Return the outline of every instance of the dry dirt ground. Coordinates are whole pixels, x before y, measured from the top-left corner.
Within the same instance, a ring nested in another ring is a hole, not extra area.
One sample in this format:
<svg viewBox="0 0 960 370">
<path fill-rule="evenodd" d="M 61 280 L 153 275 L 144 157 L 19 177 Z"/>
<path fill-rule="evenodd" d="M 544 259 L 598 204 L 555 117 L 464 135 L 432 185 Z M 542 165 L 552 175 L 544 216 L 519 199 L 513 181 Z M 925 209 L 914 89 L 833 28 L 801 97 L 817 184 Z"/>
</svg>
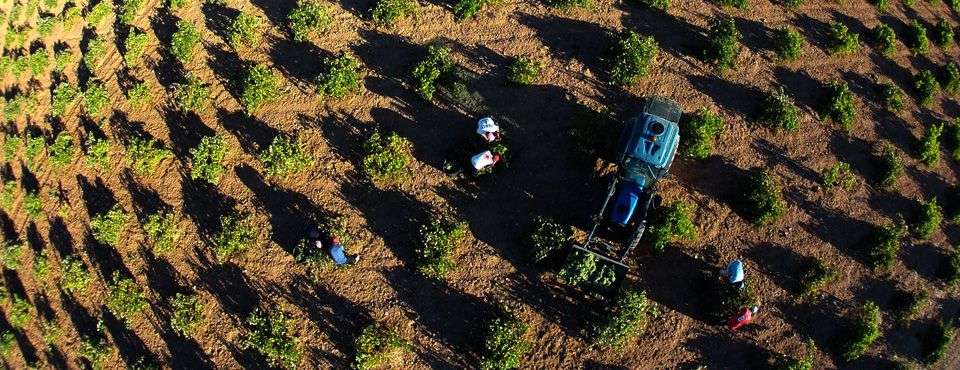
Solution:
<svg viewBox="0 0 960 370">
<path fill-rule="evenodd" d="M 502 0 L 465 22 L 455 22 L 449 1 L 420 1 L 416 16 L 389 28 L 375 27 L 366 20 L 373 1 L 344 0 L 332 3 L 335 21 L 329 32 L 306 43 L 292 42 L 284 23 L 294 0 L 230 0 L 167 11 L 155 0 L 135 23 L 154 37 L 146 66 L 125 71 L 116 42 L 92 75 L 107 83 L 114 111 L 103 125 L 82 117 L 78 107 L 58 126 L 44 120 L 45 104 L 29 120 L 16 122 L 17 133 L 32 125 L 52 134 L 63 128 L 78 136 L 99 128 L 114 141 L 112 170 L 100 173 L 77 161 L 66 171 L 29 171 L 20 163 L 9 163 L 3 174 L 28 186 L 61 190 L 67 197 L 64 211 L 48 200 L 45 219 L 32 222 L 19 207 L 1 218 L 8 237 L 25 238 L 33 248 L 49 248 L 54 257 L 79 252 L 99 278 L 90 293 L 74 299 L 25 272 L 4 271 L 7 287 L 28 297 L 40 315 L 55 319 L 68 333 L 51 350 L 44 350 L 37 327 L 17 335 L 20 353 L 7 362 L 18 369 L 35 360 L 53 367 L 78 367 L 79 336 L 95 332 L 100 317 L 116 350 L 112 367 L 150 357 L 172 368 L 264 368 L 264 358 L 240 347 L 245 317 L 257 307 L 280 307 L 294 318 L 294 331 L 305 351 L 304 368 L 346 368 L 353 357 L 353 340 L 363 326 L 377 320 L 400 328 L 415 349 L 403 368 L 475 368 L 482 351 L 484 326 L 498 299 L 518 304 L 531 327 L 532 350 L 524 360 L 527 368 L 763 368 L 781 354 L 801 354 L 805 337 L 818 343 L 817 368 L 886 368 L 895 356 L 918 360 L 922 349 L 918 336 L 938 319 L 956 318 L 960 301 L 936 274 L 960 233 L 949 224 L 928 241 L 908 241 L 890 273 L 875 273 L 866 267 L 862 246 L 873 225 L 914 210 L 921 200 L 943 195 L 954 182 L 960 166 L 948 158 L 932 169 L 917 162 L 916 142 L 930 122 L 960 115 L 960 103 L 946 96 L 928 110 L 908 102 L 908 112 L 894 117 L 879 107 L 873 81 L 885 76 L 909 91 L 911 73 L 956 59 L 960 46 L 945 52 L 933 46 L 929 57 L 913 57 L 903 48 L 889 60 L 867 46 L 848 56 L 828 56 L 824 50 L 828 22 L 841 21 L 868 41 L 870 29 L 883 20 L 903 36 L 911 18 L 932 26 L 941 16 L 958 25 L 960 17 L 943 5 L 922 1 L 911 11 L 897 3 L 885 14 L 863 0 L 812 1 L 793 12 L 767 0 L 753 0 L 748 11 L 725 10 L 703 0 L 675 0 L 667 16 L 628 2 L 596 1 L 591 9 L 554 10 L 534 1 Z M 603 163 L 577 154 L 568 135 L 572 118 L 585 108 L 609 110 L 619 121 L 637 113 L 644 95 L 670 96 L 689 113 L 703 106 L 719 111 L 728 124 L 713 156 L 703 161 L 680 159 L 662 188 L 665 198 L 695 202 L 700 239 L 654 256 L 643 249 L 636 254 L 632 278 L 662 307 L 664 315 L 622 352 L 591 349 L 587 333 L 607 302 L 587 297 L 557 281 L 551 272 L 531 263 L 521 238 L 535 214 L 551 216 L 582 228 L 598 204 Z M 444 38 L 461 64 L 479 75 L 471 85 L 483 98 L 487 108 L 509 126 L 517 154 L 509 169 L 473 184 L 454 183 L 439 170 L 443 160 L 471 130 L 478 112 L 466 112 L 426 102 L 410 86 L 409 70 L 425 55 L 426 44 Z M 749 329 L 733 333 L 703 320 L 695 281 L 740 256 L 764 304 L 758 320 Z M 130 227 L 117 249 L 100 246 L 91 238 L 88 219 L 116 203 L 139 217 L 166 206 L 180 213 L 187 235 L 174 252 L 160 259 L 150 254 L 138 227 Z M 345 214 L 358 241 L 349 247 L 363 255 L 358 265 L 311 278 L 288 253 L 306 228 L 327 214 Z M 418 226 L 436 212 L 450 212 L 469 224 L 471 238 L 456 252 L 457 269 L 443 283 L 421 277 L 413 267 Z M 401 186 L 376 187 L 359 172 L 363 141 L 375 129 L 398 132 L 414 144 L 415 177 Z M 609 86 L 604 79 L 612 33 L 624 28 L 655 37 L 663 49 L 650 76 L 626 89 Z M 766 168 L 779 176 L 789 208 L 787 215 L 770 227 L 757 229 L 736 212 L 739 179 L 753 169 Z M 345 50 L 357 56 L 366 68 L 363 92 L 340 101 L 319 101 L 309 84 L 322 70 L 320 60 Z M 317 161 L 310 171 L 274 182 L 265 179 L 256 155 L 279 133 L 298 133 Z M 289 93 L 249 118 L 241 111 L 236 90 L 244 62 L 267 62 L 282 73 Z M 720 76 L 698 58 L 710 20 L 724 12 L 734 17 L 745 38 L 737 69 Z M 261 228 L 257 247 L 225 264 L 215 262 L 209 240 L 223 213 L 250 212 Z M 884 311 L 883 337 L 862 359 L 847 365 L 839 359 L 839 338 L 850 328 L 852 315 L 867 300 L 875 300 Z M 150 290 L 151 310 L 127 327 L 105 312 L 103 286 L 114 271 L 122 271 Z M 189 179 L 189 149 L 211 133 L 224 133 L 231 144 L 230 171 L 216 188 Z M 757 126 L 754 119 L 765 92 L 784 85 L 804 110 L 801 130 L 778 134 Z M 829 80 L 847 80 L 858 97 L 859 121 L 849 134 L 818 119 L 815 109 Z M 124 166 L 120 144 L 136 132 L 160 139 L 176 153 L 152 176 L 137 176 Z M 829 261 L 843 273 L 820 300 L 800 301 L 793 296 L 802 259 L 811 255 Z M 168 328 L 169 296 L 185 291 L 198 291 L 205 306 L 205 323 L 194 339 L 179 337 Z M 211 84 L 213 103 L 199 114 L 180 114 L 165 97 L 187 70 Z M 240 9 L 265 16 L 269 24 L 262 45 L 237 51 L 224 43 L 226 25 Z M 890 193 L 874 188 L 876 144 L 887 139 L 905 154 L 907 174 Z M 181 68 L 166 50 L 177 19 L 193 21 L 203 32 L 203 53 Z M 895 323 L 892 307 L 897 288 L 927 287 L 933 299 L 919 320 L 906 327 Z M 808 40 L 801 61 L 776 64 L 769 50 L 771 31 L 782 24 L 797 28 Z M 527 88 L 504 85 L 509 59 L 523 54 L 546 62 L 540 82 Z M 837 160 L 849 161 L 859 181 L 854 191 L 824 191 L 820 172 Z M 126 108 L 121 87 L 132 79 L 147 81 L 157 98 L 150 110 Z M 42 43 L 64 42 L 77 49 L 90 35 L 77 29 L 57 31 Z M 960 367 L 957 344 L 938 368 Z M 28 85 L 7 76 L 3 83 L 8 92 Z M 66 78 L 81 85 L 92 77 L 70 72 Z M 47 99 L 52 81 L 38 81 Z"/>
</svg>

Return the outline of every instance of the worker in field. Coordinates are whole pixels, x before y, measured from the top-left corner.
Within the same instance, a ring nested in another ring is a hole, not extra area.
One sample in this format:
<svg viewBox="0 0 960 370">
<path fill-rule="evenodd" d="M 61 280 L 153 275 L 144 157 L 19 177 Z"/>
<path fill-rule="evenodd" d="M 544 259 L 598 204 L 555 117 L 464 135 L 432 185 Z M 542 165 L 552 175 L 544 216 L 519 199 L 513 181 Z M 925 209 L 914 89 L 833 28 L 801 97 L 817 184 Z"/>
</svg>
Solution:
<svg viewBox="0 0 960 370">
<path fill-rule="evenodd" d="M 341 243 L 339 236 L 331 234 L 329 244 L 331 245 L 326 250 L 337 266 L 343 266 L 355 264 L 359 259 L 359 255 L 351 255 L 347 254 L 345 249 Z M 315 246 L 318 250 L 323 250 L 324 247 L 321 240 L 321 234 L 319 230 L 314 229 L 309 232 L 310 238 L 314 240 Z"/>
<path fill-rule="evenodd" d="M 729 283 L 735 287 L 739 289 L 743 289 L 746 285 L 745 276 L 744 265 L 742 261 L 737 258 L 728 264 L 725 275 Z"/>
<path fill-rule="evenodd" d="M 500 128 L 491 117 L 484 117 L 477 121 L 476 133 L 482 138 L 482 144 L 480 146 L 483 150 L 469 157 L 469 174 L 473 176 L 481 175 L 489 172 L 500 162 L 503 157 L 505 147 L 498 142 L 502 139 Z M 450 175 L 456 177 L 462 177 L 464 174 L 465 166 L 459 165 L 455 162 L 445 161 L 444 166 L 444 171 Z"/>
<path fill-rule="evenodd" d="M 744 326 L 748 325 L 752 322 L 758 311 L 759 307 L 755 305 L 749 308 L 745 307 L 741 308 L 735 315 L 727 320 L 727 327 L 732 330 L 737 330 Z"/>
</svg>

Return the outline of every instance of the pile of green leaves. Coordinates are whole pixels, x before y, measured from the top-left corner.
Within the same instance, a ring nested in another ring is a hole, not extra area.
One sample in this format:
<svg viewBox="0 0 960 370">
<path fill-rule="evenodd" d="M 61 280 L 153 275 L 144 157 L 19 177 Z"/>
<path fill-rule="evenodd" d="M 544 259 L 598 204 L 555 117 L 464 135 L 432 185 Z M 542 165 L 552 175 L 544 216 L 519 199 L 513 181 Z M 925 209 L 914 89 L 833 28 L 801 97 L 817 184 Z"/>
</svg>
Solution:
<svg viewBox="0 0 960 370">
<path fill-rule="evenodd" d="M 454 250 L 460 245 L 467 235 L 467 227 L 465 223 L 444 217 L 434 217 L 429 223 L 421 227 L 421 243 L 417 249 L 417 253 L 419 257 L 418 270 L 425 276 L 436 279 L 443 279 L 455 266 L 452 258 Z"/>
<path fill-rule="evenodd" d="M 49 163 L 56 169 L 63 169 L 72 163 L 76 152 L 72 136 L 68 133 L 64 131 L 59 133 L 56 137 L 53 144 L 49 148 Z"/>
<path fill-rule="evenodd" d="M 714 20 L 707 35 L 708 39 L 704 54 L 706 60 L 714 65 L 718 72 L 722 72 L 735 67 L 740 51 L 740 41 L 742 37 L 734 20 L 728 17 L 722 17 Z"/>
<path fill-rule="evenodd" d="M 108 139 L 97 137 L 92 134 L 87 138 L 85 156 L 85 162 L 90 166 L 97 169 L 104 170 L 108 168 L 110 156 L 109 152 L 110 146 Z"/>
<path fill-rule="evenodd" d="M 140 64 L 148 46 L 150 39 L 148 34 L 138 29 L 132 29 L 129 33 L 124 41 L 124 47 L 125 51 L 123 55 L 125 63 L 129 67 L 134 67 Z"/>
<path fill-rule="evenodd" d="M 60 82 L 54 90 L 52 98 L 51 109 L 51 114 L 55 117 L 60 117 L 64 115 L 69 108 L 80 96 L 80 92 L 78 88 L 67 82 Z"/>
<path fill-rule="evenodd" d="M 92 117 L 98 117 L 104 112 L 104 108 L 109 106 L 109 99 L 107 91 L 102 82 L 96 81 L 89 84 L 86 91 L 83 94 L 84 107 L 87 113 Z"/>
<path fill-rule="evenodd" d="M 613 51 L 614 55 L 610 73 L 610 76 L 613 83 L 623 86 L 632 84 L 648 74 L 653 63 L 660 51 L 658 44 L 652 36 L 640 37 L 636 32 L 628 31 L 618 39 Z"/>
<path fill-rule="evenodd" d="M 73 294 L 82 293 L 86 290 L 92 280 L 92 276 L 82 261 L 78 256 L 67 256 L 61 260 L 61 267 L 60 288 L 65 292 Z"/>
<path fill-rule="evenodd" d="M 248 46 L 253 46 L 260 42 L 264 20 L 259 16 L 245 11 L 239 13 L 233 20 L 228 30 L 228 39 L 232 47 L 237 48 Z"/>
<path fill-rule="evenodd" d="M 906 105 L 906 95 L 904 91 L 893 83 L 894 82 L 887 81 L 880 83 L 880 93 L 884 106 L 887 111 L 896 113 L 903 111 Z"/>
<path fill-rule="evenodd" d="M 700 109 L 685 120 L 681 122 L 685 136 L 682 144 L 684 155 L 694 158 L 703 159 L 711 155 L 714 147 L 714 140 L 724 131 L 726 126 L 724 120 L 718 115 L 706 107 Z"/>
<path fill-rule="evenodd" d="M 184 111 L 190 111 L 197 112 L 203 109 L 209 99 L 209 87 L 191 73 L 186 74 L 186 83 L 182 83 L 174 84 L 173 91 L 173 98 L 175 103 L 178 108 Z"/>
<path fill-rule="evenodd" d="M 406 139 L 394 133 L 382 137 L 379 132 L 374 132 L 364 145 L 365 155 L 362 165 L 363 170 L 373 181 L 398 182 L 408 177 L 410 173 L 410 166 L 413 161 L 412 150 L 412 144 Z"/>
</svg>

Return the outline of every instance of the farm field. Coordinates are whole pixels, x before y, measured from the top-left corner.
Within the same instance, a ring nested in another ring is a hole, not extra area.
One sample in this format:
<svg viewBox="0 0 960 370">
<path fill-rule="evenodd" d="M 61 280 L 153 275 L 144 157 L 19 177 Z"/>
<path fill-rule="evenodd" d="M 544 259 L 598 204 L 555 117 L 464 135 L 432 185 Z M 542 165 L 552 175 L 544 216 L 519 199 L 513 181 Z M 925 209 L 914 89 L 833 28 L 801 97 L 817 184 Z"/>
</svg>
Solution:
<svg viewBox="0 0 960 370">
<path fill-rule="evenodd" d="M 0 356 L 7 368 L 254 369 L 264 368 L 803 369 L 960 368 L 960 345 L 953 337 L 960 320 L 960 106 L 960 1 L 632 0 L 450 0 L 0 0 L 3 20 L 0 74 L 3 78 L 0 218 L 3 288 L 0 292 Z M 616 168 L 616 147 L 622 123 L 639 114 L 646 96 L 668 97 L 683 109 L 679 151 L 668 176 L 657 185 L 664 204 L 652 211 L 646 237 L 626 260 L 630 272 L 614 283 L 603 263 L 565 251 L 584 242 Z M 491 172 L 465 178 L 449 174 L 449 164 L 463 162 L 483 146 L 503 156 Z M 336 235 L 356 263 L 339 267 L 325 250 L 313 248 L 310 230 L 317 228 L 325 245 Z M 722 270 L 735 258 L 745 262 L 747 289 L 733 290 L 723 283 Z M 489 115 L 500 125 L 504 139 L 479 145 L 476 121 Z M 736 309 L 759 305 L 754 322 L 734 332 L 723 325 Z"/>
</svg>

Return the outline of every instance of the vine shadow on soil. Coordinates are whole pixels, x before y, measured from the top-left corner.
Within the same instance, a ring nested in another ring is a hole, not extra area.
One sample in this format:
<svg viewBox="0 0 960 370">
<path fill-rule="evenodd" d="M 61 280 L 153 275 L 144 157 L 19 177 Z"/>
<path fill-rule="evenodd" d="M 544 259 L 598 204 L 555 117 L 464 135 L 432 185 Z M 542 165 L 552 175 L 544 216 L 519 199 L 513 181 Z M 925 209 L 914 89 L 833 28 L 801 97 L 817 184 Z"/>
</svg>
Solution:
<svg viewBox="0 0 960 370">
<path fill-rule="evenodd" d="M 769 368 L 773 357 L 773 353 L 748 339 L 728 332 L 721 333 L 707 333 L 685 340 L 682 345 L 696 354 L 698 358 L 696 362 L 700 364 L 710 364 L 711 367 L 731 369 L 739 368 L 744 369 L 754 369 Z M 689 364 L 680 364 L 685 368 Z"/>
<path fill-rule="evenodd" d="M 801 291 L 801 279 L 805 272 L 805 269 L 812 265 L 814 259 L 810 257 L 806 257 L 797 253 L 790 248 L 778 244 L 770 243 L 762 243 L 749 249 L 745 255 L 762 274 L 769 277 L 775 284 L 788 293 L 795 294 Z"/>
<path fill-rule="evenodd" d="M 240 180 L 254 195 L 254 204 L 268 214 L 271 228 L 270 238 L 292 256 L 298 242 L 306 236 L 309 228 L 330 216 L 306 196 L 297 192 L 272 184 L 257 171 L 248 165 L 240 165 L 235 168 L 235 173 Z"/>
<path fill-rule="evenodd" d="M 844 302 L 830 295 L 825 295 L 820 298 L 793 302 L 789 300 L 781 300 L 774 303 L 775 309 L 782 313 L 782 317 L 786 323 L 792 327 L 794 331 L 802 337 L 811 339 L 815 342 L 817 347 L 837 361 L 840 357 L 847 332 L 852 334 L 853 324 L 851 320 L 840 315 L 845 309 L 849 309 L 848 302 Z"/>
<path fill-rule="evenodd" d="M 876 227 L 867 222 L 853 218 L 840 211 L 825 208 L 823 205 L 800 196 L 794 196 L 793 200 L 802 210 L 810 216 L 810 221 L 800 223 L 801 228 L 818 239 L 833 246 L 842 253 L 864 265 L 869 265 L 868 256 L 863 245 L 870 240 Z"/>
<path fill-rule="evenodd" d="M 109 310 L 103 310 L 101 317 L 106 332 L 109 333 L 119 353 L 119 356 L 125 364 L 130 365 L 145 359 L 149 363 L 155 363 L 156 356 L 149 350 L 143 340 L 139 338 L 135 332 L 128 328 L 126 323 L 122 320 L 118 318 Z"/>
<path fill-rule="evenodd" d="M 766 95 L 763 91 L 756 87 L 742 84 L 725 80 L 718 76 L 712 75 L 690 75 L 686 77 L 692 85 L 698 90 L 703 92 L 714 100 L 720 108 L 731 111 L 743 116 L 747 120 L 751 121 L 757 119 L 760 111 L 760 103 L 766 100 Z"/>
<path fill-rule="evenodd" d="M 242 150 L 255 156 L 267 148 L 275 137 L 281 135 L 281 132 L 263 121 L 247 115 L 241 111 L 231 111 L 221 108 L 217 108 L 217 117 L 225 129 L 236 137 L 240 144 Z"/>
</svg>

